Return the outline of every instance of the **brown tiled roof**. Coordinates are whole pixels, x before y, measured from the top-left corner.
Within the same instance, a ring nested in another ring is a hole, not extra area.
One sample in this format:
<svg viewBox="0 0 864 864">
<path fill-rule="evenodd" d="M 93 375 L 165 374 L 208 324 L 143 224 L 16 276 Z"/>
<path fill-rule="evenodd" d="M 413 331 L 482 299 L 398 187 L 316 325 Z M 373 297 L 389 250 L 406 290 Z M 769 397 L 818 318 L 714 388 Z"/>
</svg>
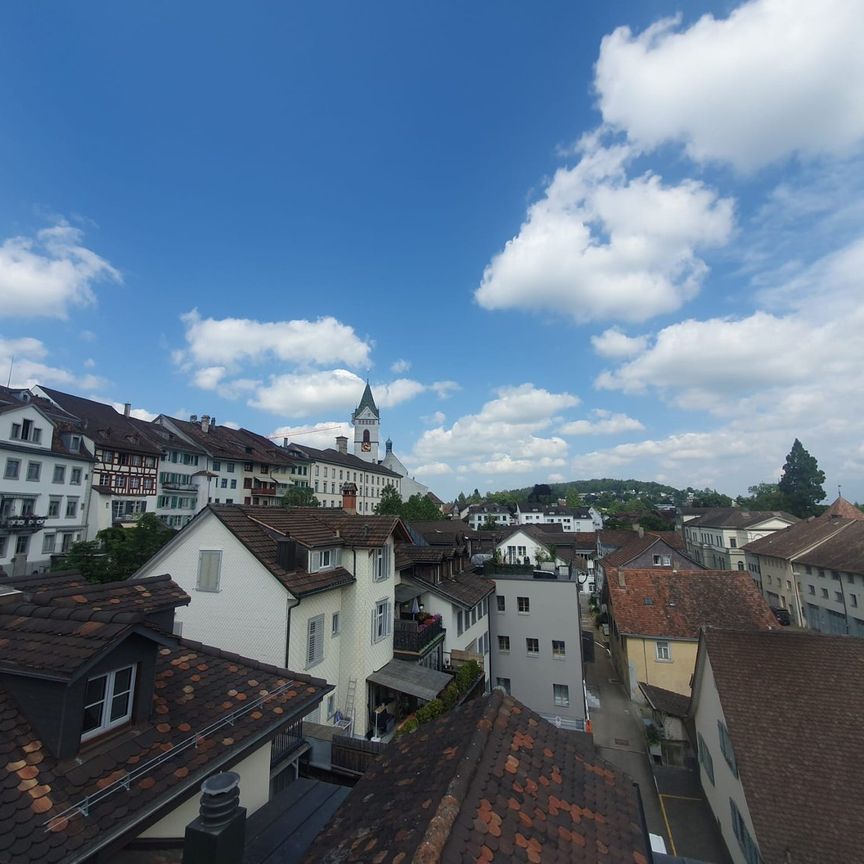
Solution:
<svg viewBox="0 0 864 864">
<path fill-rule="evenodd" d="M 706 625 L 742 629 L 771 629 L 779 626 L 748 571 L 724 571 L 696 570 L 692 571 L 618 570 L 613 568 L 607 574 L 611 615 L 620 634 L 697 640 L 701 627 Z M 619 573 L 624 579 L 626 587 L 619 587 Z"/>
<path fill-rule="evenodd" d="M 550 525 L 544 526 L 529 524 L 511 526 L 506 530 L 499 541 L 499 543 L 505 542 L 513 536 L 520 532 L 542 544 L 547 545 L 551 545 L 555 543 L 556 539 L 554 535 L 555 526 Z M 557 527 L 559 532 L 561 528 L 560 523 Z M 552 531 L 544 530 L 544 528 L 552 529 Z"/>
<path fill-rule="evenodd" d="M 621 547 L 625 545 L 639 534 L 635 531 L 624 529 L 604 529 L 597 533 L 601 544 L 606 547 Z"/>
<path fill-rule="evenodd" d="M 495 589 L 495 582 L 473 572 L 467 571 L 451 577 L 444 577 L 438 583 L 433 583 L 417 575 L 411 575 L 410 580 L 430 591 L 469 608 L 477 604 L 485 597 L 489 596 Z"/>
<path fill-rule="evenodd" d="M 774 532 L 750 542 L 742 547 L 746 552 L 755 554 L 785 559 L 790 559 L 810 548 L 822 543 L 833 535 L 843 530 L 853 523 L 850 519 L 824 517 L 812 518 L 796 523 L 783 530 Z"/>
<path fill-rule="evenodd" d="M 174 647 L 161 648 L 157 664 L 152 721 L 127 728 L 84 747 L 78 758 L 59 762 L 37 737 L 24 714 L 0 684 L 0 861 L 18 864 L 83 861 L 115 838 L 132 838 L 141 832 L 140 819 L 145 812 L 159 816 L 176 806 L 175 796 L 196 793 L 205 777 L 240 760 L 249 750 L 263 745 L 286 723 L 309 712 L 330 688 L 325 682 L 183 640 L 172 640 Z M 131 775 L 130 786 L 91 806 L 87 817 L 69 808 Z M 233 723 L 202 736 L 202 730 L 263 698 L 264 702 L 234 719 Z M 157 766 L 146 767 L 150 759 L 172 754 Z M 180 746 L 200 734 L 195 746 Z"/>
<path fill-rule="evenodd" d="M 682 718 L 687 716 L 690 704 L 690 697 L 640 681 L 639 686 L 652 708 L 666 714 Z"/>
<path fill-rule="evenodd" d="M 664 548 L 669 549 L 688 561 L 692 560 L 682 553 L 680 547 L 670 544 L 665 535 L 675 532 L 663 532 L 662 536 L 658 533 L 647 533 L 642 537 L 636 536 L 627 543 L 605 556 L 604 565 L 615 567 L 622 567 L 656 546 L 658 552 Z M 701 569 L 701 565 L 693 561 L 694 569 Z"/>
<path fill-rule="evenodd" d="M 446 551 L 439 546 L 421 546 L 410 544 L 400 544 L 396 549 L 395 561 L 397 570 L 404 569 L 418 563 L 434 564 L 439 563 L 449 557 Z"/>
<path fill-rule="evenodd" d="M 687 523 L 688 528 L 701 526 L 715 528 L 744 528 L 751 527 L 773 518 L 779 518 L 787 520 L 791 523 L 799 521 L 797 517 L 784 511 L 750 511 L 732 507 L 726 508 L 713 508 L 703 515 Z"/>
<path fill-rule="evenodd" d="M 322 449 L 310 447 L 304 444 L 291 443 L 289 446 L 305 454 L 310 460 L 342 465 L 354 470 L 377 474 L 396 479 L 401 479 L 401 475 L 377 463 L 367 461 L 353 454 L 340 452 L 334 448 Z"/>
<path fill-rule="evenodd" d="M 343 567 L 311 573 L 301 569 L 288 571 L 278 564 L 276 540 L 280 535 L 285 536 L 288 532 L 275 530 L 256 518 L 259 514 L 269 510 L 276 512 L 279 508 L 256 508 L 233 505 L 211 505 L 207 507 L 260 563 L 294 595 L 298 597 L 329 590 L 353 583 L 356 578 Z M 330 537 L 334 545 L 342 545 L 331 531 Z"/>
<path fill-rule="evenodd" d="M 140 612 L 144 615 L 185 605 L 191 601 L 189 595 L 166 574 L 142 578 L 137 580 L 102 583 L 89 582 L 77 572 L 48 573 L 3 580 L 9 585 L 26 594 L 29 601 L 36 605 L 44 605 L 85 608 L 95 611 L 123 611 Z"/>
<path fill-rule="evenodd" d="M 683 535 L 676 531 L 652 531 L 645 533 L 649 533 L 662 539 L 671 547 L 680 551 L 686 551 L 686 544 Z"/>
<path fill-rule="evenodd" d="M 793 862 L 849 862 L 861 860 L 861 839 L 864 834 L 864 811 L 857 803 L 864 763 L 861 745 L 861 718 L 864 714 L 864 690 L 861 675 L 864 664 L 864 639 L 787 630 L 773 633 L 732 632 L 709 629 L 704 633 L 697 670 L 701 665 L 703 648 L 707 650 L 759 847 L 765 864 Z"/>
<path fill-rule="evenodd" d="M 842 496 L 838 497 L 821 516 L 821 518 L 834 516 L 849 519 L 860 520 L 864 520 L 864 513 L 857 507 Z"/>
<path fill-rule="evenodd" d="M 600 758 L 586 734 L 560 730 L 499 690 L 472 701 L 390 744 L 384 755 L 374 762 L 316 841 L 305 860 L 308 864 L 425 862 L 574 862 L 621 862 L 645 864 L 652 858 L 642 829 L 638 797 L 631 780 Z"/>
<path fill-rule="evenodd" d="M 815 547 L 794 557 L 797 562 L 812 566 L 850 573 L 864 574 L 864 522 L 855 520 L 850 522 L 844 530 Z"/>
<path fill-rule="evenodd" d="M 160 455 L 162 448 L 147 436 L 133 423 L 109 405 L 45 387 L 41 387 L 47 396 L 64 410 L 86 424 L 86 435 L 101 447 Z"/>
</svg>

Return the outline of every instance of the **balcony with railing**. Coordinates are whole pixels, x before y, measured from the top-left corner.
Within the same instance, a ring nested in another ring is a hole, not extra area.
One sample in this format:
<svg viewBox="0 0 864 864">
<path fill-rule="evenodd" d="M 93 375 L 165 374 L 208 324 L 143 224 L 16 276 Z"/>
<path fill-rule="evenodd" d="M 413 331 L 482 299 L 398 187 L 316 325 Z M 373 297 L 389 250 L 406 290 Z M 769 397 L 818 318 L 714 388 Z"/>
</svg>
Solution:
<svg viewBox="0 0 864 864">
<path fill-rule="evenodd" d="M 47 517 L 30 514 L 25 515 L 0 515 L 0 531 L 24 534 L 29 533 L 33 533 L 43 528 Z"/>
<path fill-rule="evenodd" d="M 272 768 L 283 762 L 288 761 L 300 750 L 307 746 L 303 732 L 303 720 L 298 720 L 285 728 L 275 736 L 272 742 L 270 763 Z"/>
<path fill-rule="evenodd" d="M 443 640 L 446 631 L 442 624 L 440 616 L 427 616 L 423 621 L 400 619 L 396 619 L 394 623 L 394 652 L 413 655 L 422 655 L 426 653 L 434 646 Z"/>
</svg>

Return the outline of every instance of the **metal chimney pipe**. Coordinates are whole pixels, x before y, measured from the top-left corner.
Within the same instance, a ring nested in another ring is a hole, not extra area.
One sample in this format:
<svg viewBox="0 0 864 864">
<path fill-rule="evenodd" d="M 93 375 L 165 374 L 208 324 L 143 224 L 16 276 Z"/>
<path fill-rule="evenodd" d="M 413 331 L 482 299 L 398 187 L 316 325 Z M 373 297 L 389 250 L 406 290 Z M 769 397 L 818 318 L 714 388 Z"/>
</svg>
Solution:
<svg viewBox="0 0 864 864">
<path fill-rule="evenodd" d="M 225 772 L 212 776 L 203 782 L 200 806 L 200 815 L 186 827 L 182 864 L 242 864 L 245 844 L 246 809 L 239 806 L 239 790 L 240 776 L 234 772 Z"/>
</svg>

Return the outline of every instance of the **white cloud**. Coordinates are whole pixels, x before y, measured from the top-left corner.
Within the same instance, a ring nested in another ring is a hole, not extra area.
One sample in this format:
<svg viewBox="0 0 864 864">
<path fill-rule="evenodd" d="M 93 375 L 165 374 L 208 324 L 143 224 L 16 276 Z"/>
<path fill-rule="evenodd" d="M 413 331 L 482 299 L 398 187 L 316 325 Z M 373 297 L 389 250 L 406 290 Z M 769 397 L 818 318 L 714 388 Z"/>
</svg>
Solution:
<svg viewBox="0 0 864 864">
<path fill-rule="evenodd" d="M 0 337 L 0 377 L 5 385 L 6 380 L 10 380 L 12 387 L 28 388 L 40 384 L 92 390 L 104 386 L 105 382 L 103 378 L 90 374 L 77 375 L 69 370 L 49 365 L 45 361 L 50 353 L 42 341 L 32 337 L 25 337 L 6 339 Z"/>
<path fill-rule="evenodd" d="M 196 370 L 193 375 L 193 382 L 197 387 L 207 390 L 216 390 L 219 384 L 225 376 L 227 371 L 224 366 L 209 366 Z"/>
<path fill-rule="evenodd" d="M 359 338 L 351 327 L 329 316 L 320 318 L 315 321 L 299 320 L 269 322 L 234 318 L 217 319 L 201 317 L 196 308 L 180 316 L 186 331 L 187 350 L 180 356 L 190 359 L 197 365 L 226 366 L 242 361 L 259 362 L 273 359 L 298 364 L 325 364 L 342 362 L 355 367 L 369 366 L 370 343 Z"/>
<path fill-rule="evenodd" d="M 281 445 L 283 438 L 287 438 L 289 442 L 321 449 L 335 448 L 335 440 L 337 436 L 343 435 L 349 439 L 349 451 L 351 451 L 354 434 L 353 427 L 347 422 L 333 420 L 320 422 L 310 425 L 286 426 L 279 426 L 269 437 Z"/>
<path fill-rule="evenodd" d="M 92 358 L 88 358 L 83 361 L 83 366 L 86 368 L 95 368 L 97 362 Z"/>
<path fill-rule="evenodd" d="M 442 426 L 446 420 L 446 415 L 440 411 L 433 412 L 433 414 L 421 417 L 422 422 L 426 425 L 435 426 Z"/>
<path fill-rule="evenodd" d="M 630 337 L 617 328 L 609 328 L 602 333 L 591 337 L 591 342 L 597 354 L 604 357 L 613 358 L 619 358 L 632 356 L 643 351 L 647 343 L 647 337 L 643 336 L 637 337 Z"/>
<path fill-rule="evenodd" d="M 388 383 L 373 385 L 373 391 L 376 403 L 379 408 L 389 408 L 415 397 L 427 389 L 424 385 L 417 381 L 403 378 Z"/>
<path fill-rule="evenodd" d="M 440 381 L 434 382 L 430 385 L 430 389 L 435 392 L 439 399 L 448 399 L 452 394 L 461 390 L 461 386 L 457 382 L 449 380 Z"/>
<path fill-rule="evenodd" d="M 791 155 L 839 154 L 859 146 L 864 138 L 864 104 L 860 83 L 864 78 L 864 16 L 859 4 L 845 0 L 827 0 L 818 4 L 803 0 L 754 0 L 736 7 L 727 18 L 717 19 L 708 14 L 683 30 L 679 19 L 664 19 L 637 35 L 621 26 L 602 41 L 595 82 L 605 123 L 626 131 L 631 141 L 650 149 L 669 141 L 682 142 L 690 156 L 698 160 L 725 160 L 746 171 Z"/>
<path fill-rule="evenodd" d="M 88 305 L 95 302 L 94 285 L 100 281 L 121 282 L 120 273 L 106 260 L 82 245 L 83 232 L 62 221 L 52 227 L 39 230 L 35 237 L 17 236 L 6 239 L 0 247 L 0 317 L 22 316 L 66 318 L 70 307 Z"/>
<path fill-rule="evenodd" d="M 129 414 L 134 418 L 148 422 L 155 420 L 159 412 L 151 412 L 144 408 L 132 407 Z M 120 402 L 105 399 L 97 397 L 91 397 L 97 400 L 110 405 L 119 413 L 123 414 L 125 410 L 125 404 Z"/>
<path fill-rule="evenodd" d="M 273 376 L 250 401 L 251 406 L 289 417 L 303 417 L 339 409 L 345 410 L 359 402 L 366 382 L 354 373 L 344 369 L 334 369 L 314 372 L 294 373 Z"/>
<path fill-rule="evenodd" d="M 519 232 L 487 266 L 474 298 L 486 309 L 520 308 L 564 313 L 579 322 L 610 319 L 636 322 L 676 310 L 697 293 L 708 268 L 696 252 L 727 243 L 733 228 L 733 204 L 699 182 L 688 178 L 675 185 L 666 185 L 651 171 L 634 178 L 627 177 L 626 165 L 637 153 L 627 146 L 603 146 L 596 135 L 583 140 L 581 161 L 574 167 L 558 169 L 543 198 L 532 205 Z"/>
<path fill-rule="evenodd" d="M 408 361 L 400 358 L 391 364 L 391 371 L 395 374 L 402 374 L 410 370 L 412 364 Z"/>
<path fill-rule="evenodd" d="M 625 432 L 644 430 L 644 425 L 638 420 L 622 413 L 614 413 L 601 409 L 595 409 L 592 413 L 594 419 L 573 421 L 565 424 L 558 429 L 559 434 L 576 436 L 591 435 L 616 435 Z"/>
<path fill-rule="evenodd" d="M 427 477 L 449 475 L 453 473 L 453 469 L 449 464 L 442 462 L 435 462 L 417 466 L 413 471 L 413 476 L 425 476 Z"/>
</svg>

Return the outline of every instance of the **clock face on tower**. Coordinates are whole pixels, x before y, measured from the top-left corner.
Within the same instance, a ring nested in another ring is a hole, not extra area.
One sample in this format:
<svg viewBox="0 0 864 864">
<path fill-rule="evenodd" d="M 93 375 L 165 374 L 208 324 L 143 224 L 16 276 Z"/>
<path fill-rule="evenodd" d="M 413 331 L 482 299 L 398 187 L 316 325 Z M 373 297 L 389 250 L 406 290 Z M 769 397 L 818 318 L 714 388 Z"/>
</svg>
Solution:
<svg viewBox="0 0 864 864">
<path fill-rule="evenodd" d="M 371 443 L 368 441 L 363 441 L 361 444 L 361 450 L 365 452 L 367 452 L 371 451 Z"/>
</svg>

